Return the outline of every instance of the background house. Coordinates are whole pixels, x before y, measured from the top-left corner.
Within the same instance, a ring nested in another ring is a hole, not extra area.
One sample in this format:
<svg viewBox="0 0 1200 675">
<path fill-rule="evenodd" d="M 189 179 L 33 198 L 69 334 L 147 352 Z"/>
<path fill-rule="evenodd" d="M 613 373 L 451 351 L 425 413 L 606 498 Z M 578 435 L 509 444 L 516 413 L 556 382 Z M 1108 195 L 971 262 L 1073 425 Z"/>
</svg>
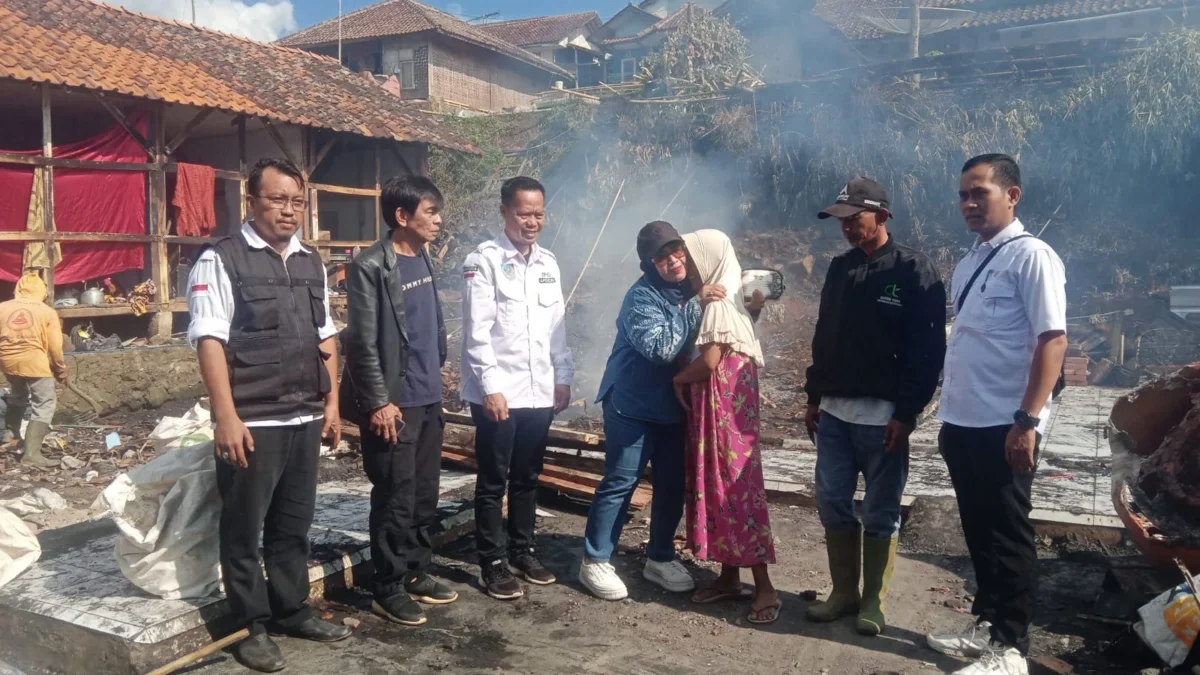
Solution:
<svg viewBox="0 0 1200 675">
<path fill-rule="evenodd" d="M 605 35 L 603 22 L 595 11 L 564 15 L 539 17 L 481 24 L 477 28 L 494 37 L 522 48 L 545 60 L 550 61 L 573 74 L 578 87 L 597 86 L 604 77 L 606 53 L 600 42 Z"/>
<path fill-rule="evenodd" d="M 351 70 L 382 75 L 395 74 L 400 83 L 402 99 L 440 103 L 492 112 L 528 107 L 538 94 L 552 88 L 556 82 L 570 83 L 574 77 L 571 72 L 451 15 L 414 0 L 386 0 L 343 16 L 341 22 L 341 62 Z M 301 48 L 336 58 L 339 50 L 339 21 L 335 18 L 304 29 L 279 41 L 281 45 Z"/>
<path fill-rule="evenodd" d="M 245 216 L 248 167 L 266 155 L 292 159 L 307 179 L 308 202 L 303 221 L 303 240 L 335 266 L 355 248 L 375 242 L 380 234 L 379 193 L 383 177 L 424 172 L 429 145 L 472 153 L 479 151 L 428 116 L 408 108 L 371 80 L 351 74 L 330 59 L 83 0 L 5 0 L 0 7 L 0 165 L 0 296 L 11 297 L 12 282 L 26 269 L 41 269 L 54 296 L 109 277 L 127 290 L 147 280 L 155 283 L 153 293 L 140 306 L 128 301 L 95 306 L 55 306 L 68 326 L 77 321 L 125 321 L 105 329 L 129 334 L 129 322 L 140 316 L 140 329 L 164 338 L 185 324 L 187 261 L 215 237 L 234 232 Z M 206 173 L 207 184 L 191 183 L 189 203 L 212 208 L 212 221 L 200 223 L 199 232 L 184 231 L 173 203 L 181 198 L 178 175 Z"/>
<path fill-rule="evenodd" d="M 642 61 L 661 46 L 669 33 L 683 25 L 695 14 L 710 11 L 695 3 L 686 2 L 665 18 L 633 4 L 628 5 L 603 25 L 608 36 L 601 43 L 611 55 L 607 62 L 605 81 L 614 84 L 633 81 L 640 70 Z"/>
<path fill-rule="evenodd" d="M 721 0 L 693 0 L 689 2 L 686 0 L 644 0 L 639 3 L 638 7 L 661 18 L 665 18 L 678 11 L 688 4 L 693 4 L 702 8 L 712 10 L 722 4 Z"/>
<path fill-rule="evenodd" d="M 714 11 L 716 15 L 725 18 L 740 29 L 749 42 L 750 63 L 761 75 L 764 81 L 771 83 L 791 82 L 860 63 L 864 59 L 854 48 L 853 41 L 834 25 L 814 14 L 815 0 L 728 0 Z"/>
<path fill-rule="evenodd" d="M 927 4 L 975 12 L 960 27 L 921 37 L 920 54 L 973 52 L 1002 49 L 1018 49 L 1075 41 L 1118 40 L 1162 32 L 1177 26 L 1200 24 L 1195 11 L 1189 13 L 1186 0 L 1114 0 L 1102 2 L 1085 2 L 1065 0 L 979 0 L 971 2 L 931 2 Z M 908 58 L 908 36 L 884 32 L 863 17 L 878 8 L 902 6 L 906 4 L 895 0 L 816 0 L 815 14 L 828 21 L 854 43 L 856 49 L 869 63 Z"/>
</svg>

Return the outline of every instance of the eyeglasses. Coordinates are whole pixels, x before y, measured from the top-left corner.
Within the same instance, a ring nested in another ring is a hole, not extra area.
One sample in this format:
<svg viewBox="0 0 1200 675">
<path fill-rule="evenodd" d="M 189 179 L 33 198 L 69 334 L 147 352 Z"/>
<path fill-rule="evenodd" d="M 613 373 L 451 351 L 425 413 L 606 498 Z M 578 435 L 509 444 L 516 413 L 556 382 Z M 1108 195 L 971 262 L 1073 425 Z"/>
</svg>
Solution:
<svg viewBox="0 0 1200 675">
<path fill-rule="evenodd" d="M 266 202 L 272 209 L 281 210 L 290 204 L 294 211 L 301 211 L 305 209 L 307 205 L 307 200 L 302 198 L 289 198 L 281 196 L 254 196 L 254 198 Z"/>
<path fill-rule="evenodd" d="M 677 260 L 682 260 L 686 258 L 686 249 L 679 247 L 665 255 L 655 256 L 651 260 L 656 264 L 663 264 L 672 259 Z"/>
</svg>

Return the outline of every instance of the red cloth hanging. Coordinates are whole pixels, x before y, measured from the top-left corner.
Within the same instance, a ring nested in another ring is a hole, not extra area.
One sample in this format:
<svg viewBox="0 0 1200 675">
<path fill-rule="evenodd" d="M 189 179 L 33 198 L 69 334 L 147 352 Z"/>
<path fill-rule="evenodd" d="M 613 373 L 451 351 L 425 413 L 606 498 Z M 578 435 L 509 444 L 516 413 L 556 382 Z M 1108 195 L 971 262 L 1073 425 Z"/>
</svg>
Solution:
<svg viewBox="0 0 1200 675">
<path fill-rule="evenodd" d="M 178 169 L 173 204 L 176 209 L 176 231 L 179 236 L 202 237 L 210 236 L 216 227 L 215 202 L 215 185 L 216 175 L 214 167 L 182 163 L 177 164 Z"/>
<path fill-rule="evenodd" d="M 54 173 L 54 219 L 57 231 L 126 234 L 146 234 L 146 173 L 138 171 L 78 170 L 55 168 Z M 145 245 L 133 243 L 67 242 L 61 245 L 63 258 L 54 269 L 55 284 L 75 283 L 128 270 L 144 268 Z M 110 129 L 84 141 L 53 147 L 53 157 L 93 161 L 144 163 L 149 161 L 143 148 L 118 124 Z M 5 164 L 0 166 L 0 231 L 25 231 L 33 178 L 33 167 Z M 21 276 L 23 244 L 18 242 L 0 243 L 0 280 L 15 281 Z M 138 114 L 130 117 L 131 124 L 144 136 L 146 132 L 146 117 Z M 38 156 L 41 151 L 15 151 L 11 153 Z"/>
</svg>

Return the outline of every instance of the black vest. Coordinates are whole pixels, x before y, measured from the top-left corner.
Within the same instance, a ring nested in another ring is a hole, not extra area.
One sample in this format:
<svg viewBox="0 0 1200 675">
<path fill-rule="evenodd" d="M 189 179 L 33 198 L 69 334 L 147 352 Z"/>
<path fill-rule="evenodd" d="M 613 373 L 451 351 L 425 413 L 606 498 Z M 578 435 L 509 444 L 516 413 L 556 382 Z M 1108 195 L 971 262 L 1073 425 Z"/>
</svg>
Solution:
<svg viewBox="0 0 1200 675">
<path fill-rule="evenodd" d="M 233 287 L 234 311 L 226 352 L 235 408 L 243 421 L 282 419 L 323 413 L 325 396 L 332 388 L 319 343 L 319 329 L 327 322 L 324 305 L 325 269 L 315 253 L 300 251 L 289 256 L 285 264 L 281 256 L 271 248 L 254 249 L 240 233 L 216 242 L 212 247 L 220 257 Z"/>
</svg>

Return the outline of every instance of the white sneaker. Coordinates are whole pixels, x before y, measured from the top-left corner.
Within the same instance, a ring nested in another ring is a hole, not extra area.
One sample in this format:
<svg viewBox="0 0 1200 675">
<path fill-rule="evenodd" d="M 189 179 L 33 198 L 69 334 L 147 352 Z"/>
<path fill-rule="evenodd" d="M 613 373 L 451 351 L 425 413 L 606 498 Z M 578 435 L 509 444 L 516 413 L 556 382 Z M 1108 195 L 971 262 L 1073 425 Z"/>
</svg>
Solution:
<svg viewBox="0 0 1200 675">
<path fill-rule="evenodd" d="M 973 658 L 978 657 L 987 649 L 990 639 L 990 622 L 986 621 L 977 622 L 973 619 L 958 633 L 937 634 L 931 633 L 926 636 L 929 647 L 940 653 L 950 655 L 960 655 Z"/>
<path fill-rule="evenodd" d="M 659 562 L 647 559 L 643 573 L 643 577 L 668 591 L 680 593 L 693 591 L 695 587 L 694 580 L 683 565 L 677 559 L 669 562 Z"/>
<path fill-rule="evenodd" d="M 962 669 L 955 671 L 955 675 L 1028 675 L 1029 671 L 1026 660 L 1016 648 L 991 643 L 983 652 L 978 661 Z"/>
<path fill-rule="evenodd" d="M 587 590 L 600 599 L 613 601 L 622 600 L 628 596 L 627 588 L 617 574 L 613 565 L 607 562 L 589 562 L 585 560 L 581 566 L 579 574 L 579 581 Z"/>
</svg>

